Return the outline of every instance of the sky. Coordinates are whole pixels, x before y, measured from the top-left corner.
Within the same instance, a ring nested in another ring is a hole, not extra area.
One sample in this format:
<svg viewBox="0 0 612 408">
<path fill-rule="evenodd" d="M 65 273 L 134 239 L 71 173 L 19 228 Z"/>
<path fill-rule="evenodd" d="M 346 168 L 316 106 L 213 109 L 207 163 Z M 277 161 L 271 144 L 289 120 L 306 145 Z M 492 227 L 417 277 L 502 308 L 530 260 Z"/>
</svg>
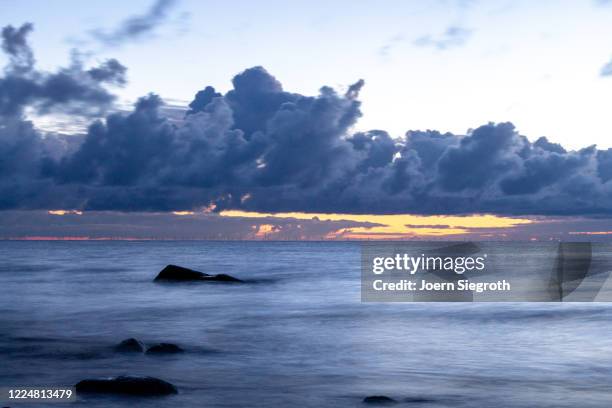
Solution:
<svg viewBox="0 0 612 408">
<path fill-rule="evenodd" d="M 5 25 L 32 21 L 36 28 L 30 38 L 41 67 L 52 68 L 65 64 L 71 49 L 77 46 L 82 52 L 93 52 L 92 60 L 115 57 L 129 68 L 129 85 L 119 91 L 122 101 L 131 103 L 152 91 L 167 99 L 188 102 L 196 90 L 208 84 L 224 92 L 229 89 L 231 76 L 249 67 L 261 65 L 279 79 L 286 88 L 312 96 L 323 85 L 338 87 L 347 86 L 362 77 L 366 82 L 361 97 L 364 115 L 356 126 L 362 129 L 384 129 L 398 137 L 410 129 L 434 129 L 461 134 L 488 121 L 512 121 L 522 134 L 535 138 L 543 136 L 572 149 L 591 144 L 612 148 L 612 121 L 608 120 L 608 108 L 612 103 L 612 77 L 600 76 L 601 70 L 612 57 L 612 4 L 602 0 L 538 1 L 488 1 L 464 0 L 388 1 L 378 4 L 366 1 L 296 2 L 267 1 L 263 2 L 236 1 L 220 2 L 184 0 L 170 6 L 166 18 L 144 38 L 118 46 L 103 46 L 91 39 L 90 31 L 111 30 L 128 16 L 144 14 L 151 6 L 151 0 L 88 2 L 62 0 L 50 10 L 45 1 L 23 1 L 3 0 L 0 4 L 0 14 Z"/>
<path fill-rule="evenodd" d="M 3 47 L 0 64 L 5 66 L 0 88 L 0 239 L 37 237 L 279 239 L 472 239 L 596 239 L 610 235 L 612 206 L 612 126 L 608 111 L 612 98 L 612 2 L 604 0 L 530 2 L 457 0 L 362 2 L 216 2 L 181 0 L 155 0 L 88 2 L 61 0 L 50 9 L 47 2 L 2 0 L 0 6 Z M 135 220 L 133 232 L 124 228 L 126 217 Z"/>
</svg>

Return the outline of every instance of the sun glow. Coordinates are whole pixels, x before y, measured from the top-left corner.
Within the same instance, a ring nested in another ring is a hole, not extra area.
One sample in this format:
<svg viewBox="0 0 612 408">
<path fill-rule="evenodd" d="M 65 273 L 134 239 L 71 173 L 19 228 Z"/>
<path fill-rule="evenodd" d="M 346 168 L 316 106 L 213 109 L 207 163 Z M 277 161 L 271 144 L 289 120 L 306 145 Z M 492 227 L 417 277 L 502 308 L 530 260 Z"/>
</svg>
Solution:
<svg viewBox="0 0 612 408">
<path fill-rule="evenodd" d="M 326 239 L 400 239 L 426 237 L 442 237 L 468 234 L 479 230 L 500 229 L 511 228 L 521 225 L 534 223 L 532 219 L 504 217 L 487 214 L 483 214 L 460 216 L 431 216 L 402 214 L 392 215 L 340 214 L 306 213 L 293 212 L 287 213 L 264 213 L 230 210 L 221 212 L 220 216 L 229 217 L 256 218 L 283 219 L 315 220 L 322 221 L 350 221 L 368 225 L 342 228 L 326 235 Z M 267 234 L 273 231 L 268 230 Z"/>
<path fill-rule="evenodd" d="M 194 212 L 192 211 L 173 211 L 172 214 L 175 215 L 181 216 L 194 215 Z"/>
<path fill-rule="evenodd" d="M 76 210 L 49 210 L 48 213 L 50 215 L 56 215 L 60 216 L 67 215 L 82 215 L 83 213 L 82 211 Z"/>
<path fill-rule="evenodd" d="M 256 229 L 255 237 L 258 238 L 264 238 L 275 232 L 276 232 L 276 228 L 274 225 L 268 224 L 262 224 L 255 227 Z"/>
</svg>

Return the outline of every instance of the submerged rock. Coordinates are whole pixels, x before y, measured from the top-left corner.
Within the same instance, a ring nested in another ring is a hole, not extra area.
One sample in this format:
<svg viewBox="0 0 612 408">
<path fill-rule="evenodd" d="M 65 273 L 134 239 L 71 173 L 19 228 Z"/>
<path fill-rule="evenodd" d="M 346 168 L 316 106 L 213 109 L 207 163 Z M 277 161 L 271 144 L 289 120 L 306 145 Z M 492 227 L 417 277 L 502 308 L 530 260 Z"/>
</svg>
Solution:
<svg viewBox="0 0 612 408">
<path fill-rule="evenodd" d="M 176 265 L 167 265 L 156 277 L 153 281 L 180 281 L 184 282 L 191 281 L 205 281 L 228 282 L 234 282 L 238 283 L 243 281 L 237 278 L 224 274 L 211 275 Z"/>
<path fill-rule="evenodd" d="M 244 281 L 240 279 L 234 277 L 230 275 L 224 274 L 219 274 L 215 275 L 209 275 L 203 280 L 208 280 L 224 282 L 232 282 L 243 283 Z"/>
<path fill-rule="evenodd" d="M 389 404 L 398 402 L 394 399 L 383 395 L 375 395 L 373 396 L 368 396 L 363 399 L 364 404 L 365 403 L 374 404 Z"/>
<path fill-rule="evenodd" d="M 426 403 L 430 403 L 435 402 L 435 400 L 430 398 L 422 397 L 418 396 L 414 396 L 412 397 L 408 397 L 403 400 L 403 402 L 410 403 L 415 403 L 419 404 Z"/>
<path fill-rule="evenodd" d="M 164 354 L 181 353 L 185 351 L 178 346 L 174 344 L 168 343 L 161 343 L 154 345 L 147 349 L 146 354 Z"/>
<path fill-rule="evenodd" d="M 151 377 L 122 376 L 117 377 L 94 379 L 86 379 L 81 381 L 75 385 L 76 391 L 80 393 L 124 394 L 128 395 L 149 396 L 157 396 L 177 394 L 178 390 L 175 386 L 167 382 L 157 378 Z"/>
<path fill-rule="evenodd" d="M 134 352 L 143 353 L 145 350 L 144 344 L 133 337 L 128 339 L 124 340 L 114 347 L 115 351 L 120 352 Z"/>
</svg>

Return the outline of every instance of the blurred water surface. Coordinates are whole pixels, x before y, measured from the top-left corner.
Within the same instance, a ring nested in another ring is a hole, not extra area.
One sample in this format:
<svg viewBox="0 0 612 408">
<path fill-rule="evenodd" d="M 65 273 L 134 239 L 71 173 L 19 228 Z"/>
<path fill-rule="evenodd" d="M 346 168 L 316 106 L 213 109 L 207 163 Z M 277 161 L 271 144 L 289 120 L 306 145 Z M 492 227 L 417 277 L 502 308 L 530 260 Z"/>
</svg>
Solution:
<svg viewBox="0 0 612 408">
<path fill-rule="evenodd" d="M 385 394 L 411 407 L 608 407 L 612 405 L 612 307 L 604 303 L 555 304 L 551 303 L 360 303 L 360 249 L 357 243 L 280 242 L 0 242 L 0 386 L 73 385 L 83 378 L 129 374 L 157 376 L 178 386 L 180 393 L 175 396 L 143 399 L 87 396 L 68 406 L 79 407 L 247 407 L 361 407 L 363 396 Z M 210 273 L 227 273 L 253 282 L 242 285 L 202 284 L 156 284 L 151 280 L 169 262 Z M 130 336 L 148 343 L 174 342 L 186 349 L 184 354 L 168 356 L 130 355 L 114 353 L 113 345 Z M 531 243 L 528 249 L 534 253 L 551 249 Z M 508 268 L 516 266 L 516 259 L 507 258 Z"/>
</svg>

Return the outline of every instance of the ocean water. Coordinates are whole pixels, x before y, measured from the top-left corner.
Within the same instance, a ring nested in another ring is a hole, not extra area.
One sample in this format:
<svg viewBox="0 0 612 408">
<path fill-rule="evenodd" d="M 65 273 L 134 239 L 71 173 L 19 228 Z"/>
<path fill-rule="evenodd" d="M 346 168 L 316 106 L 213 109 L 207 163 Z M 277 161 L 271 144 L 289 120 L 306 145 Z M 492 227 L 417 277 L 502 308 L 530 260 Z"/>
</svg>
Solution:
<svg viewBox="0 0 612 408">
<path fill-rule="evenodd" d="M 122 375 L 150 375 L 176 384 L 180 394 L 158 398 L 80 396 L 76 402 L 47 406 L 106 407 L 363 407 L 362 399 L 369 395 L 387 395 L 410 407 L 612 407 L 612 305 L 604 303 L 362 303 L 360 299 L 360 248 L 358 243 L 276 242 L 0 242 L 0 386 L 68 386 L 85 378 Z M 251 281 L 243 285 L 201 284 L 157 284 L 151 280 L 169 262 L 210 273 L 226 273 Z M 184 354 L 165 356 L 115 354 L 113 345 L 130 336 L 148 343 L 173 342 L 187 350 Z M 546 248 L 528 244 L 533 253 Z"/>
</svg>

